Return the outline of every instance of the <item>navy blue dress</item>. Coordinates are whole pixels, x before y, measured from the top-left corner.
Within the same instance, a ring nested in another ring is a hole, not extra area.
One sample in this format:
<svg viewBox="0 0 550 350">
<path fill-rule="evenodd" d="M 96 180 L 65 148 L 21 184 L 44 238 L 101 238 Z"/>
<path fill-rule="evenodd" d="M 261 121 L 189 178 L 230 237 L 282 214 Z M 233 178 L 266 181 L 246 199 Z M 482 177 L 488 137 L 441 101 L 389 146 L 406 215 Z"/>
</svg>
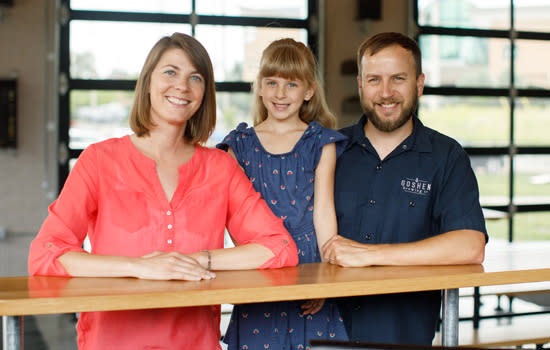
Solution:
<svg viewBox="0 0 550 350">
<path fill-rule="evenodd" d="M 243 122 L 225 138 L 217 147 L 226 150 L 231 147 L 237 159 L 257 191 L 261 193 L 275 215 L 283 219 L 287 229 L 295 241 L 298 248 L 299 263 L 321 262 L 313 221 L 313 197 L 315 170 L 321 156 L 323 146 L 330 143 L 336 143 L 337 156 L 341 154 L 347 142 L 347 138 L 336 131 L 322 127 L 316 122 L 311 122 L 291 152 L 281 154 L 270 154 L 262 146 L 253 128 Z M 239 349 L 309 349 L 309 340 L 318 339 L 348 340 L 347 334 L 336 305 L 327 299 L 323 308 L 314 315 L 302 315 L 300 306 L 306 301 L 297 301 L 235 305 L 224 340 L 230 350 Z"/>
</svg>

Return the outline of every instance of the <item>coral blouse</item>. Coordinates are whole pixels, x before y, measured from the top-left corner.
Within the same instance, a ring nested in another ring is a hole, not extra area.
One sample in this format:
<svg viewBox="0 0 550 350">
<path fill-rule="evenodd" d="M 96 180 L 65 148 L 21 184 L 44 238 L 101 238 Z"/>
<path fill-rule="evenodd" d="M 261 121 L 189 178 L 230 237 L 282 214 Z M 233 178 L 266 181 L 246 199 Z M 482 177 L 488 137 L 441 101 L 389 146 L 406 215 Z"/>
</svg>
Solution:
<svg viewBox="0 0 550 350">
<path fill-rule="evenodd" d="M 210 149 L 197 145 L 191 159 L 179 167 L 179 183 L 171 201 L 167 200 L 157 175 L 155 162 L 138 151 L 128 136 L 93 144 L 83 151 L 70 174 L 57 200 L 50 205 L 49 214 L 31 245 L 29 256 L 29 274 L 67 276 L 67 272 L 56 259 L 68 251 L 83 251 L 82 246 L 85 236 L 89 236 L 93 254 L 128 256 L 140 256 L 156 251 L 190 253 L 205 249 L 223 249 L 225 227 L 239 244 L 258 243 L 270 249 L 276 255 L 260 268 L 272 268 L 296 265 L 298 261 L 296 247 L 279 218 L 274 216 L 233 158 L 221 150 Z M 79 349 L 119 349 L 219 349 L 219 307 L 203 307 L 81 313 L 77 327 Z"/>
</svg>

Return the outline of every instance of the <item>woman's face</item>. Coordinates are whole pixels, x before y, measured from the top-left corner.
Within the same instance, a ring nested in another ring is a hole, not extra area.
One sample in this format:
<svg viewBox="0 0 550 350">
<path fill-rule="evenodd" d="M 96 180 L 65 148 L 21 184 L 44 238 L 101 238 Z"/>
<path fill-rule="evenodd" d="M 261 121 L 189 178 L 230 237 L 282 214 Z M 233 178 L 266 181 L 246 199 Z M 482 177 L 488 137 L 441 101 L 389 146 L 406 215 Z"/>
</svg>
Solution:
<svg viewBox="0 0 550 350">
<path fill-rule="evenodd" d="M 205 90 L 205 83 L 204 78 L 193 65 L 184 51 L 180 49 L 174 48 L 168 50 L 164 53 L 153 71 L 151 76 L 149 92 L 151 105 L 151 116 L 153 123 L 159 126 L 164 124 L 177 125 L 185 125 L 188 120 L 194 115 L 201 105 Z"/>
</svg>

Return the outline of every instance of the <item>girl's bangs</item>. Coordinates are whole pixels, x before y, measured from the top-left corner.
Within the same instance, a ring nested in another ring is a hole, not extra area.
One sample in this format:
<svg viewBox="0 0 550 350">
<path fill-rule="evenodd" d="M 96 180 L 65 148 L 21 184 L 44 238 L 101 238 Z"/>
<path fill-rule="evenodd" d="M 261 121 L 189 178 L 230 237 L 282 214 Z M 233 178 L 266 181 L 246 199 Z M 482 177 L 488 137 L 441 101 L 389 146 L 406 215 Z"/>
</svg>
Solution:
<svg viewBox="0 0 550 350">
<path fill-rule="evenodd" d="M 307 67 L 303 59 L 299 54 L 292 52 L 287 52 L 291 50 L 284 50 L 279 55 L 273 55 L 268 59 L 264 59 L 261 66 L 260 77 L 266 77 L 275 76 L 292 80 L 296 80 L 309 81 L 306 77 Z"/>
</svg>

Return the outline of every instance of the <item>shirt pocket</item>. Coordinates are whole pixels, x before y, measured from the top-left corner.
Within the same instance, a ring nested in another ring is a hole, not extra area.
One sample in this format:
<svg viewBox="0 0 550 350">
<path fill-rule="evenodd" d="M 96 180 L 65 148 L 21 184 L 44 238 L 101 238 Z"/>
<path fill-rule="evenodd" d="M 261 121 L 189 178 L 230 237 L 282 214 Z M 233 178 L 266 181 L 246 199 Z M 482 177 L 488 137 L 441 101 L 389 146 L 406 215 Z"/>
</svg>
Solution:
<svg viewBox="0 0 550 350">
<path fill-rule="evenodd" d="M 189 190 L 175 208 L 178 219 L 176 223 L 176 237 L 181 242 L 183 240 L 195 247 L 202 249 L 210 249 L 223 247 L 223 237 L 227 215 L 227 199 L 224 195 L 207 186 L 202 186 Z"/>
<path fill-rule="evenodd" d="M 433 223 L 431 198 L 427 195 L 407 194 L 404 201 L 402 204 L 406 219 L 408 236 L 408 241 L 415 241 L 426 238 L 433 235 L 432 228 Z M 399 240 L 403 242 L 403 239 Z"/>
<path fill-rule="evenodd" d="M 140 231 L 149 224 L 150 216 L 150 208 L 148 208 L 147 200 L 145 195 L 143 192 L 133 191 L 129 189 L 115 189 L 113 192 L 108 204 L 108 208 L 104 212 L 110 219 L 113 225 L 130 233 L 136 233 Z"/>
</svg>

